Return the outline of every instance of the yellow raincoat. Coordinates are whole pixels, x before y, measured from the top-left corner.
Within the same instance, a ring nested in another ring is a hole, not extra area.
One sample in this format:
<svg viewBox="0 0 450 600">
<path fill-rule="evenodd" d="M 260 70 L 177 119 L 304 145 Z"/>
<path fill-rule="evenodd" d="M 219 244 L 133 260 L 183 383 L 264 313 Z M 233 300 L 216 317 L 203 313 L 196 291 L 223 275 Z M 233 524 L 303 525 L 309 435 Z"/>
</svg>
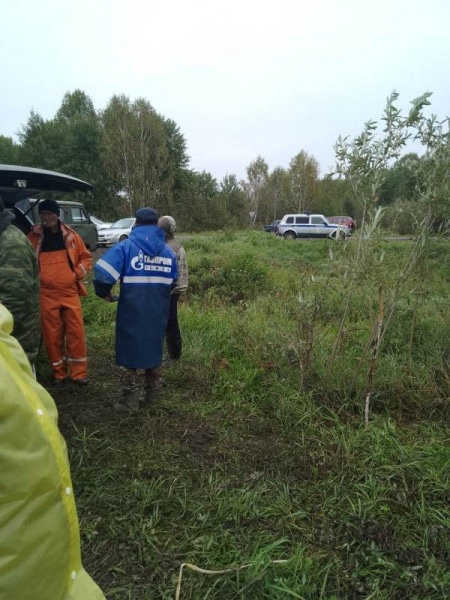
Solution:
<svg viewBox="0 0 450 600">
<path fill-rule="evenodd" d="M 83 568 L 81 562 L 78 521 L 65 443 L 57 426 L 57 410 L 52 398 L 35 380 L 25 354 L 18 342 L 10 334 L 13 328 L 12 316 L 4 306 L 0 303 L 0 600 L 104 600 L 103 594 Z"/>
</svg>

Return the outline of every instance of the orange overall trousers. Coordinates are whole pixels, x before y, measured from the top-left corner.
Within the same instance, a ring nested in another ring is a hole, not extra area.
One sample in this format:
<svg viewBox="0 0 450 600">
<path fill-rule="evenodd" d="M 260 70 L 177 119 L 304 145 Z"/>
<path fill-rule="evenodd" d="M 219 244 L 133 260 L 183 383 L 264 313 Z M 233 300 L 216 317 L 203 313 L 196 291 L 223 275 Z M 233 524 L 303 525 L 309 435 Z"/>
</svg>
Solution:
<svg viewBox="0 0 450 600">
<path fill-rule="evenodd" d="M 69 263 L 66 249 L 57 251 L 39 253 L 40 280 L 41 286 L 41 318 L 42 334 L 55 379 L 65 379 L 68 375 L 72 380 L 87 379 L 87 351 L 81 303 L 79 296 L 76 282 L 77 278 Z"/>
</svg>

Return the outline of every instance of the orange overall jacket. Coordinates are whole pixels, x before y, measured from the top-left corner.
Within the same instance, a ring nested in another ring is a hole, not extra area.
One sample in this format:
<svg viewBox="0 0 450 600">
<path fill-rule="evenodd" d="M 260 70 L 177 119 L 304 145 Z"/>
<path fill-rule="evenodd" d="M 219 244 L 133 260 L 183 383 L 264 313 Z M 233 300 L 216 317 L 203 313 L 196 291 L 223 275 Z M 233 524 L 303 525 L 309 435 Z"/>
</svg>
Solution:
<svg viewBox="0 0 450 600">
<path fill-rule="evenodd" d="M 54 379 L 64 379 L 68 376 L 74 380 L 83 380 L 87 378 L 87 352 L 80 296 L 88 295 L 82 281 L 91 267 L 92 259 L 81 238 L 75 231 L 61 223 L 65 249 L 48 252 L 41 252 L 44 235 L 43 225 L 35 226 L 28 236 L 36 252 L 39 266 L 42 334 L 52 366 Z"/>
<path fill-rule="evenodd" d="M 79 296 L 86 296 L 87 293 L 82 281 L 86 275 L 91 269 L 92 265 L 92 256 L 86 248 L 82 239 L 74 230 L 62 223 L 60 223 L 66 249 L 75 273 L 78 292 Z M 36 225 L 28 235 L 32 245 L 35 250 L 37 257 L 39 263 L 41 249 L 44 233 L 43 225 Z M 45 274 L 41 273 L 41 286 L 46 287 L 45 282 L 46 280 L 52 289 L 58 286 L 58 280 L 61 275 L 60 267 L 48 268 L 47 266 Z M 61 293 L 64 290 L 60 289 Z"/>
</svg>

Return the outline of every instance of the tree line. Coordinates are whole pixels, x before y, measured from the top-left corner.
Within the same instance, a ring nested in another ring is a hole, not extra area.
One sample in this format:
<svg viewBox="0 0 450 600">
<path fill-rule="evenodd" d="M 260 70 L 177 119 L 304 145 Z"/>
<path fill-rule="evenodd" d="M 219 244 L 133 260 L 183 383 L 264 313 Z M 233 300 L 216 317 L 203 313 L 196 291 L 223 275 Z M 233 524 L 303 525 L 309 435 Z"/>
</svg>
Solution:
<svg viewBox="0 0 450 600">
<path fill-rule="evenodd" d="M 319 163 L 303 149 L 294 156 L 287 167 L 278 166 L 271 171 L 265 159 L 259 156 L 246 167 L 247 178 L 241 181 L 233 174 L 226 174 L 220 182 L 207 171 L 198 172 L 190 168 L 186 140 L 176 122 L 158 113 L 147 99 L 140 98 L 133 101 L 124 95 L 114 95 L 103 110 L 97 110 L 89 96 L 81 90 L 66 93 L 54 117 L 46 120 L 33 110 L 18 132 L 18 141 L 0 134 L 0 162 L 59 171 L 87 181 L 94 185 L 94 193 L 84 201 L 91 213 L 108 220 L 132 215 L 136 209 L 144 205 L 151 205 L 161 213 L 173 214 L 184 231 L 192 231 L 254 227 L 281 217 L 288 212 L 312 211 L 328 215 L 344 214 L 359 219 L 363 209 L 349 177 L 319 176 Z M 417 174 L 423 172 L 423 157 L 411 153 L 380 169 L 381 184 L 377 188 L 377 201 L 380 206 L 394 207 L 397 216 L 403 214 L 403 225 L 405 229 L 404 207 L 411 205 L 420 194 L 421 184 Z"/>
</svg>

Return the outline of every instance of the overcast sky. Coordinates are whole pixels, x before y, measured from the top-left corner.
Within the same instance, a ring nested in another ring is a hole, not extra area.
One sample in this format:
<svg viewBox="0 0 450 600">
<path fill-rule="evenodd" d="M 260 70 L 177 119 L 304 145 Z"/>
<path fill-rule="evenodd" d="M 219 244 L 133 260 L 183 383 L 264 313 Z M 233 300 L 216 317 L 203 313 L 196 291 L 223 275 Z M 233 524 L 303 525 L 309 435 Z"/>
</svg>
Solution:
<svg viewBox="0 0 450 600">
<path fill-rule="evenodd" d="M 124 94 L 133 100 L 140 96 L 149 100 L 157 112 L 175 121 L 186 138 L 191 169 L 211 172 L 219 181 L 228 173 L 244 179 L 247 167 L 259 154 L 268 162 L 271 171 L 278 166 L 287 167 L 291 159 L 302 150 L 315 157 L 324 175 L 334 164 L 333 145 L 339 135 L 357 135 L 367 120 L 380 118 L 387 97 L 394 89 L 400 94 L 399 105 L 407 110 L 409 101 L 427 91 L 433 92 L 431 111 L 443 119 L 450 114 L 450 0 L 440 0 L 238 0 L 3 0 L 0 45 L 0 134 L 13 137 L 33 109 L 46 119 L 53 118 L 66 92 L 80 89 L 90 96 L 97 110 L 104 109 L 113 94 Z"/>
</svg>

